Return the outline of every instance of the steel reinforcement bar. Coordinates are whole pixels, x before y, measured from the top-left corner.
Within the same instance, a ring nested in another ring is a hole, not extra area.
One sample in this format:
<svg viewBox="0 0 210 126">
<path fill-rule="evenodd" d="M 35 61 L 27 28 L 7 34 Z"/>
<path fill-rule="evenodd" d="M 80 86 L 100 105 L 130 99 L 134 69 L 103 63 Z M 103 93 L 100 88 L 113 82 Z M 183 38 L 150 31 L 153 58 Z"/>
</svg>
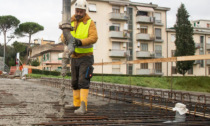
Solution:
<svg viewBox="0 0 210 126">
<path fill-rule="evenodd" d="M 91 82 L 90 93 L 90 94 L 103 97 L 104 98 L 108 98 L 111 100 L 122 101 L 136 104 L 141 105 L 149 106 L 151 109 L 154 108 L 158 108 L 168 110 L 172 110 L 173 106 L 174 107 L 175 103 L 180 102 L 186 105 L 189 110 L 189 114 L 196 116 L 204 117 L 206 118 L 210 118 L 210 96 L 208 96 L 201 94 L 196 94 L 188 93 L 177 91 L 162 90 L 154 89 L 150 89 L 141 87 L 124 85 L 114 84 L 107 84 L 95 82 Z M 40 81 L 42 84 L 53 87 L 60 88 L 62 80 L 63 79 L 47 78 L 41 78 Z M 70 84 L 70 80 L 64 80 L 64 84 L 67 90 L 70 90 L 71 88 Z"/>
</svg>

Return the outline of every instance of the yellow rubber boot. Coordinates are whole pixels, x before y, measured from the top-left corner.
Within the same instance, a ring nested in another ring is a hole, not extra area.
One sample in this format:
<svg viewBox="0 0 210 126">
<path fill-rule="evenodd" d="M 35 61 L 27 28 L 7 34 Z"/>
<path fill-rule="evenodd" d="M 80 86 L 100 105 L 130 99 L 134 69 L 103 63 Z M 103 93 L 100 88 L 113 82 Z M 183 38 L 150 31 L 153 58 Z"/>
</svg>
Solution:
<svg viewBox="0 0 210 126">
<path fill-rule="evenodd" d="M 81 103 L 80 108 L 74 111 L 75 114 L 85 114 L 87 111 L 87 105 L 88 97 L 89 89 L 81 89 L 80 92 L 80 99 Z"/>
<path fill-rule="evenodd" d="M 73 105 L 76 107 L 80 107 L 81 102 L 80 99 L 80 90 L 73 90 Z"/>
<path fill-rule="evenodd" d="M 68 109 L 73 109 L 74 110 L 79 108 L 81 103 L 80 100 L 80 90 L 73 90 L 73 104 L 67 105 L 65 105 L 65 108 Z"/>
</svg>

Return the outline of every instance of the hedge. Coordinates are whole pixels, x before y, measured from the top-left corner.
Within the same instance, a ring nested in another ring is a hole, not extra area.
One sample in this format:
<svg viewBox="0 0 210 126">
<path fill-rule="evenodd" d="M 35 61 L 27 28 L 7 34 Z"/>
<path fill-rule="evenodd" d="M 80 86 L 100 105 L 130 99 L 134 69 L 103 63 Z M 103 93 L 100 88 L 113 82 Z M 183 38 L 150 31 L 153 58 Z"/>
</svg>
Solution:
<svg viewBox="0 0 210 126">
<path fill-rule="evenodd" d="M 40 74 L 47 75 L 60 76 L 61 73 L 58 71 L 52 71 L 42 70 L 32 69 L 32 73 L 35 74 Z M 68 73 L 67 72 L 67 76 L 70 76 L 72 74 Z"/>
</svg>

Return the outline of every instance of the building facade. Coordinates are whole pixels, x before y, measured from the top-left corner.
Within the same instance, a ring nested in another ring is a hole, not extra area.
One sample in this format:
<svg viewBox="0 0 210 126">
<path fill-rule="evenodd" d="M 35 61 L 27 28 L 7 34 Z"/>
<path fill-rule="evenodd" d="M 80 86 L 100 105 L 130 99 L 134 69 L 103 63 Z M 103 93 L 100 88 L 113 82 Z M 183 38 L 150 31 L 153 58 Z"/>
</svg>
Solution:
<svg viewBox="0 0 210 126">
<path fill-rule="evenodd" d="M 149 4 L 132 2 L 128 0 L 87 0 L 88 4 L 87 12 L 94 21 L 96 25 L 98 33 L 98 42 L 94 45 L 94 49 L 95 63 L 108 62 L 122 61 L 123 62 L 135 60 L 144 59 L 164 58 L 173 57 L 173 54 L 176 48 L 174 43 L 175 39 L 175 30 L 171 29 L 167 29 L 167 12 L 171 8 L 163 7 L 159 7 L 158 5 L 150 3 Z M 120 74 L 145 75 L 182 76 L 176 73 L 176 63 L 164 63 L 145 63 L 129 65 L 121 64 L 123 65 L 113 65 L 95 66 L 94 72 L 97 73 Z M 210 54 L 210 38 L 209 34 L 210 26 L 210 20 L 198 20 L 196 21 L 192 21 L 192 25 L 194 28 L 194 35 L 193 37 L 196 44 L 196 51 L 195 55 Z M 193 69 L 189 70 L 186 75 L 191 76 L 206 76 L 210 75 L 210 60 L 199 60 L 194 63 Z M 73 15 L 75 13 L 74 9 L 71 10 Z M 74 4 L 72 4 L 72 8 L 74 8 Z"/>
<path fill-rule="evenodd" d="M 196 52 L 195 50 L 195 55 L 203 55 L 210 54 L 210 20 L 197 20 L 195 21 L 191 21 L 192 25 L 194 29 L 194 33 L 193 37 L 195 44 Z M 193 67 L 192 69 L 188 71 L 186 75 L 191 76 L 210 76 L 210 60 L 196 60 L 194 63 Z M 167 47 L 168 47 L 167 51 L 168 57 L 173 57 L 174 53 L 176 49 L 175 44 L 175 36 L 176 34 L 174 29 L 167 29 L 167 39 L 168 37 L 167 43 Z M 176 64 L 167 63 L 168 74 L 166 75 L 178 75 L 176 71 Z"/>
<path fill-rule="evenodd" d="M 61 69 L 62 58 L 62 54 L 64 49 L 64 45 L 62 43 L 56 44 L 52 43 L 52 41 L 49 41 L 49 43 L 46 42 L 49 40 L 45 40 L 41 45 L 34 46 L 31 50 L 30 60 L 35 60 L 39 61 L 41 67 L 42 65 L 43 69 L 43 70 L 56 71 L 60 71 Z M 33 40 L 35 41 L 38 39 Z"/>
<path fill-rule="evenodd" d="M 166 28 L 167 24 L 166 19 L 166 13 L 171 9 L 164 7 L 159 7 L 158 5 L 152 4 L 139 3 L 131 2 L 128 0 L 88 0 L 88 8 L 87 12 L 91 18 L 95 21 L 98 33 L 98 42 L 94 45 L 94 49 L 95 63 L 120 61 L 124 62 L 134 60 L 144 59 L 159 58 L 166 58 L 166 42 L 167 38 L 166 33 Z M 166 63 L 154 63 L 152 64 L 116 65 L 104 65 L 102 70 L 102 66 L 95 66 L 94 72 L 97 73 L 121 74 L 156 75 L 165 75 L 166 71 Z M 72 15 L 76 12 L 72 9 Z M 71 7 L 74 8 L 74 3 Z"/>
</svg>

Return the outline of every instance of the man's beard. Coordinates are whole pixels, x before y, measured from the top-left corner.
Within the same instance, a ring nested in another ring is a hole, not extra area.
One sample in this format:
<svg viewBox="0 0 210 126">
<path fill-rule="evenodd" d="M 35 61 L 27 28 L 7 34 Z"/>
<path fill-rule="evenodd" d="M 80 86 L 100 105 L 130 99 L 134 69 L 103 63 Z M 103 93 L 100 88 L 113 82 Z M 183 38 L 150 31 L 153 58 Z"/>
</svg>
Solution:
<svg viewBox="0 0 210 126">
<path fill-rule="evenodd" d="M 83 18 L 83 16 L 77 15 L 75 16 L 76 20 L 81 20 L 79 19 Z"/>
</svg>

